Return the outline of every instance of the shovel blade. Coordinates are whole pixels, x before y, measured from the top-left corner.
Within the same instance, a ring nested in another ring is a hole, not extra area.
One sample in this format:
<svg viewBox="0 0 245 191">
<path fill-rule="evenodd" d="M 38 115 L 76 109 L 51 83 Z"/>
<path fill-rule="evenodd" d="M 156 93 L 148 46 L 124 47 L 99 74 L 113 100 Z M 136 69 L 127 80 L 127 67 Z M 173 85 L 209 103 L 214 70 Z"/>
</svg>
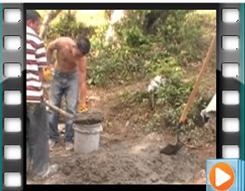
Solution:
<svg viewBox="0 0 245 191">
<path fill-rule="evenodd" d="M 167 146 L 160 150 L 160 153 L 163 154 L 170 155 L 174 155 L 180 150 L 183 145 L 184 144 L 179 142 L 174 145 L 172 144 L 168 144 Z"/>
</svg>

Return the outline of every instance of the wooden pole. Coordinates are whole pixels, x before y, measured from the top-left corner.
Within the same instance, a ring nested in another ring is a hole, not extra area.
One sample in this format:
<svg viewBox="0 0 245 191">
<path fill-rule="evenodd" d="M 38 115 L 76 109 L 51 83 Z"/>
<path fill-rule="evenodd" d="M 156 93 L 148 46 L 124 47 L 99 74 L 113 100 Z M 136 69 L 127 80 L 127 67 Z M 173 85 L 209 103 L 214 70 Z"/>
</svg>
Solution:
<svg viewBox="0 0 245 191">
<path fill-rule="evenodd" d="M 206 70 L 209 62 L 211 58 L 212 54 L 214 51 L 216 39 L 216 35 L 213 35 L 208 51 L 204 60 L 203 63 L 202 67 L 197 78 L 195 83 L 193 87 L 193 89 L 188 99 L 188 101 L 180 118 L 179 122 L 180 124 L 186 122 L 187 118 L 188 111 L 191 105 L 194 101 L 195 98 L 198 91 L 199 86 L 204 73 Z"/>
</svg>

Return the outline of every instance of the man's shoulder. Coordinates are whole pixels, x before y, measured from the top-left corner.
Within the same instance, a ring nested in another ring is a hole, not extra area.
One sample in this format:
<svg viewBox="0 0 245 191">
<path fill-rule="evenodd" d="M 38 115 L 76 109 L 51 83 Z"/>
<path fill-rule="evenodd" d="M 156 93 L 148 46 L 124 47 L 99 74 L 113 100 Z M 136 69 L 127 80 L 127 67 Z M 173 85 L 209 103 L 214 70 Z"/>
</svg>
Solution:
<svg viewBox="0 0 245 191">
<path fill-rule="evenodd" d="M 71 37 L 63 36 L 62 36 L 58 38 L 59 41 L 70 42 L 75 42 Z"/>
<path fill-rule="evenodd" d="M 38 45 L 43 44 L 43 40 L 38 36 L 36 32 L 29 27 L 30 28 L 26 28 L 28 29 L 26 33 L 26 37 L 27 43 L 33 43 Z"/>
<path fill-rule="evenodd" d="M 75 45 L 76 44 L 74 40 L 72 38 L 68 37 L 60 37 L 56 39 L 56 46 L 59 50 L 59 48 L 63 49 L 61 48 L 67 48 Z"/>
<path fill-rule="evenodd" d="M 58 43 L 62 45 L 62 44 L 67 45 L 74 45 L 75 43 L 75 42 L 72 38 L 63 36 L 61 37 L 60 37 L 57 39 Z"/>
</svg>

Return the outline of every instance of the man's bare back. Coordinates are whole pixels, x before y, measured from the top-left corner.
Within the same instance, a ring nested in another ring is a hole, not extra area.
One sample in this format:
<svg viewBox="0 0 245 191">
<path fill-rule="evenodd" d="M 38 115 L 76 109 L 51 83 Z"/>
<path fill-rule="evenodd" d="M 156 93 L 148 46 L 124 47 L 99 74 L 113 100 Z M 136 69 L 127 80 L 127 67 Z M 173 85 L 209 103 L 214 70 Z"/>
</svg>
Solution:
<svg viewBox="0 0 245 191">
<path fill-rule="evenodd" d="M 77 67 L 80 63 L 83 56 L 83 55 L 78 53 L 77 46 L 75 42 L 75 41 L 68 37 L 61 37 L 57 39 L 50 45 L 50 48 L 56 50 L 56 56 L 55 69 L 63 73 L 67 73 L 74 72 L 77 70 Z"/>
</svg>

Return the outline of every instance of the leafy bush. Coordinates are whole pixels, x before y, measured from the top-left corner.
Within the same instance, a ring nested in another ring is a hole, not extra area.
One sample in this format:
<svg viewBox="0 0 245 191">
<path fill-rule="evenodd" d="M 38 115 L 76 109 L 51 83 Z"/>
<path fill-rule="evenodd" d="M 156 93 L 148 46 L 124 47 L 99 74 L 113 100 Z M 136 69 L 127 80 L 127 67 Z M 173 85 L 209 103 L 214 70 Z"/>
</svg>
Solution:
<svg viewBox="0 0 245 191">
<path fill-rule="evenodd" d="M 61 16 L 58 21 L 48 28 L 48 32 L 46 38 L 48 37 L 47 41 L 50 41 L 62 36 L 67 36 L 72 38 L 75 39 L 81 36 L 89 36 L 93 34 L 93 28 L 91 27 L 86 27 L 84 23 L 76 21 L 75 12 L 71 12 L 69 11 L 67 12 L 63 12 Z"/>
<path fill-rule="evenodd" d="M 169 78 L 165 86 L 160 88 L 156 91 L 157 98 L 157 103 L 158 107 L 164 107 L 168 108 L 168 112 L 163 114 L 165 118 L 168 125 L 174 127 L 178 125 L 179 121 L 179 119 L 184 109 L 185 105 L 192 90 L 193 84 L 192 82 L 187 83 L 183 83 L 180 78 Z M 189 110 L 187 122 L 186 126 L 192 127 L 196 125 L 202 125 L 202 120 L 200 114 L 201 110 L 205 108 L 210 100 L 210 98 L 205 97 L 201 96 L 197 96 L 195 101 L 191 105 Z"/>
<path fill-rule="evenodd" d="M 176 75 L 171 78 L 168 78 L 166 84 L 162 87 L 156 90 L 157 101 L 156 104 L 160 107 L 170 108 L 169 109 L 168 113 L 164 113 L 165 118 L 167 119 L 167 123 L 172 126 L 173 126 L 177 125 L 182 111 L 183 111 L 183 103 L 185 103 L 192 89 L 192 87 L 193 83 L 183 83 L 181 80 L 181 76 Z"/>
<path fill-rule="evenodd" d="M 184 83 L 181 81 L 181 77 L 176 75 L 171 78 L 168 78 L 165 85 L 164 86 L 157 89 L 156 92 L 158 100 L 157 104 L 168 104 L 172 106 L 181 106 L 182 103 L 185 102 L 186 98 L 190 93 L 192 89 L 192 83 Z"/>
<path fill-rule="evenodd" d="M 118 23 L 114 25 L 117 37 L 115 41 L 106 42 L 104 35 L 108 25 L 101 29 L 97 29 L 92 37 L 94 52 L 90 58 L 89 75 L 89 85 L 103 85 L 127 83 L 129 81 L 139 80 L 143 78 L 150 78 L 156 75 L 162 75 L 169 76 L 181 74 L 182 66 L 192 62 L 198 62 L 204 57 L 209 43 L 210 35 L 208 35 L 211 30 L 206 28 L 211 28 L 215 20 L 210 14 L 200 15 L 195 11 L 185 11 L 181 10 L 167 11 L 149 10 L 147 11 L 131 10 L 126 12 L 126 16 Z"/>
</svg>

